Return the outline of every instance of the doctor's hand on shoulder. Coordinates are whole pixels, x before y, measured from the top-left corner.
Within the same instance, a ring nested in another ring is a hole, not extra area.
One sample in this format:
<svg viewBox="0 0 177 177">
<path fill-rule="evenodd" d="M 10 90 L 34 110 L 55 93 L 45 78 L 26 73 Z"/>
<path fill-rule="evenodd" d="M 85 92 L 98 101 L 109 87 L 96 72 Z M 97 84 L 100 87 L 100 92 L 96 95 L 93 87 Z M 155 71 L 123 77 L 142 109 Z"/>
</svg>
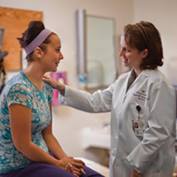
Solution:
<svg viewBox="0 0 177 177">
<path fill-rule="evenodd" d="M 61 82 L 51 78 L 51 77 L 44 75 L 43 77 L 43 81 L 44 81 L 49 84 L 55 89 L 59 90 L 63 96 L 65 92 L 65 85 Z"/>
<path fill-rule="evenodd" d="M 132 173 L 131 177 L 143 177 L 143 175 L 141 173 L 134 169 Z"/>
</svg>

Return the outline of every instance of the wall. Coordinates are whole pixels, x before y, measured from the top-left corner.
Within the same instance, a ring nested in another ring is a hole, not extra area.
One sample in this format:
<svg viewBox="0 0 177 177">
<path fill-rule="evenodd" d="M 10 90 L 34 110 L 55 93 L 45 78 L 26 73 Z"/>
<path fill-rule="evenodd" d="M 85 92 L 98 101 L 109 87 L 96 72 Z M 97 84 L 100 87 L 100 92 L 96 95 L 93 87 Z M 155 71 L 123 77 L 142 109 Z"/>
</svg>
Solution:
<svg viewBox="0 0 177 177">
<path fill-rule="evenodd" d="M 177 13 L 177 1 L 175 0 L 169 0 L 171 1 L 165 0 L 138 0 L 134 0 L 134 21 L 145 20 L 147 20 L 153 22 L 159 30 L 161 34 L 164 50 L 164 65 L 162 69 L 166 76 L 170 79 L 172 83 L 177 84 L 176 70 L 177 66 L 177 48 L 176 50 L 177 42 L 177 25 L 176 21 Z"/>
<path fill-rule="evenodd" d="M 47 28 L 52 29 L 60 35 L 62 42 L 62 50 L 65 57 L 59 67 L 59 70 L 68 70 L 68 75 L 69 85 L 77 87 L 76 70 L 76 47 L 75 14 L 76 9 L 82 8 L 86 9 L 88 14 L 96 15 L 115 18 L 117 26 L 116 36 L 118 40 L 118 38 L 124 25 L 131 22 L 133 19 L 133 1 L 131 0 L 78 0 L 49 0 L 51 1 L 43 0 L 0 0 L 0 6 L 20 8 L 43 11 L 44 15 L 44 21 Z M 86 156 L 81 146 L 80 133 L 82 128 L 86 126 L 101 126 L 102 122 L 107 121 L 110 116 L 109 113 L 105 114 L 90 114 L 75 110 L 74 109 L 60 106 L 61 107 L 54 108 L 54 130 L 57 137 L 64 148 L 68 154 L 76 156 Z"/>
</svg>

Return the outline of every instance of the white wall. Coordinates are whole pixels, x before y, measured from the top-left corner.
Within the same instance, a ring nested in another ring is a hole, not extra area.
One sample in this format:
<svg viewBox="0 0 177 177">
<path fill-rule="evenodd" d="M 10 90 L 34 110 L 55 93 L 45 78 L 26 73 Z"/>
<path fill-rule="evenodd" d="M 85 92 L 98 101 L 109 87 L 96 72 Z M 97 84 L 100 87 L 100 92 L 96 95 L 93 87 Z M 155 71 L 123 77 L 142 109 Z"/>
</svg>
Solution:
<svg viewBox="0 0 177 177">
<path fill-rule="evenodd" d="M 76 47 L 75 14 L 76 9 L 82 8 L 86 9 L 88 14 L 96 15 L 115 18 L 117 26 L 116 25 L 117 30 L 116 32 L 117 40 L 125 24 L 130 23 L 133 19 L 133 0 L 68 0 L 24 0 L 0 0 L 0 6 L 9 7 L 28 9 L 43 11 L 44 15 L 44 21 L 47 28 L 52 29 L 57 32 L 62 40 L 62 51 L 65 57 L 60 66 L 59 65 L 59 70 L 64 70 L 68 71 L 68 79 L 71 86 L 77 87 L 76 70 Z M 68 154 L 76 156 L 85 156 L 84 152 L 81 146 L 80 135 L 81 128 L 88 126 L 100 126 L 103 121 L 107 120 L 111 116 L 108 114 L 90 114 L 75 110 L 74 109 L 60 106 L 60 107 L 54 109 L 54 127 L 55 133 L 60 142 Z"/>
<path fill-rule="evenodd" d="M 177 17 L 177 1 L 175 0 L 134 0 L 134 21 L 145 20 L 152 21 L 150 22 L 154 23 L 159 30 L 161 34 L 163 44 L 164 52 L 164 63 L 163 70 L 164 72 L 171 81 L 175 84 L 177 84 L 177 77 L 175 73 L 176 73 L 177 67 L 177 47 L 176 49 L 177 43 L 177 25 L 176 21 Z"/>
</svg>

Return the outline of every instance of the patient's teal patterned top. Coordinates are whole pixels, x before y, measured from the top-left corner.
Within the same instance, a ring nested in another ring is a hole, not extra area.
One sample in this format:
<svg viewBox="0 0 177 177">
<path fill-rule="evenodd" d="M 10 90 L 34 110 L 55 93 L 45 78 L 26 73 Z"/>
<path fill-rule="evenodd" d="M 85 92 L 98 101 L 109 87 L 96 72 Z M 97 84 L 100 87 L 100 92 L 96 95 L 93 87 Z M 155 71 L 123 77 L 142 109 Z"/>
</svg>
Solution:
<svg viewBox="0 0 177 177">
<path fill-rule="evenodd" d="M 48 152 L 48 149 L 42 136 L 42 131 L 50 124 L 51 120 L 51 116 L 49 103 L 51 102 L 52 94 L 52 88 L 47 84 L 45 84 L 42 90 L 38 90 L 26 76 L 22 70 L 8 82 L 5 87 L 0 97 L 0 174 L 11 172 L 27 166 L 31 162 L 25 156 L 16 149 L 12 141 L 12 136 L 10 128 L 9 119 L 9 109 L 8 107 L 12 104 L 19 104 L 27 107 L 32 110 L 32 139 L 33 143 L 37 145 L 45 151 Z M 25 115 L 23 117 L 25 120 Z"/>
</svg>

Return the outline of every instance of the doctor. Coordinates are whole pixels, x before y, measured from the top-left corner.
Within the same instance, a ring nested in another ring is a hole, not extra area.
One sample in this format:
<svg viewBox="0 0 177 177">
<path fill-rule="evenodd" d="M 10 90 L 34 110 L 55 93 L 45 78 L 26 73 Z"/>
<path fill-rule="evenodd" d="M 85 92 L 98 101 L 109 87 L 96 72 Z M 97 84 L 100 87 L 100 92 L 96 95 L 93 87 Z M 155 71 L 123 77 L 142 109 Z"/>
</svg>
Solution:
<svg viewBox="0 0 177 177">
<path fill-rule="evenodd" d="M 57 89 L 64 95 L 66 105 L 88 112 L 111 112 L 111 141 L 110 164 L 110 177 L 171 177 L 172 175 L 175 161 L 175 152 L 174 148 L 175 138 L 175 94 L 174 90 L 166 80 L 162 73 L 157 68 L 158 66 L 162 66 L 163 50 L 160 35 L 157 29 L 152 23 L 143 21 L 135 24 L 129 24 L 124 27 L 123 39 L 121 43 L 122 47 L 119 55 L 123 58 L 125 64 L 130 66 L 132 68 L 130 72 L 122 74 L 118 79 L 105 90 L 99 90 L 91 94 L 86 92 L 73 89 L 60 83 L 48 78 L 44 79 Z"/>
</svg>

